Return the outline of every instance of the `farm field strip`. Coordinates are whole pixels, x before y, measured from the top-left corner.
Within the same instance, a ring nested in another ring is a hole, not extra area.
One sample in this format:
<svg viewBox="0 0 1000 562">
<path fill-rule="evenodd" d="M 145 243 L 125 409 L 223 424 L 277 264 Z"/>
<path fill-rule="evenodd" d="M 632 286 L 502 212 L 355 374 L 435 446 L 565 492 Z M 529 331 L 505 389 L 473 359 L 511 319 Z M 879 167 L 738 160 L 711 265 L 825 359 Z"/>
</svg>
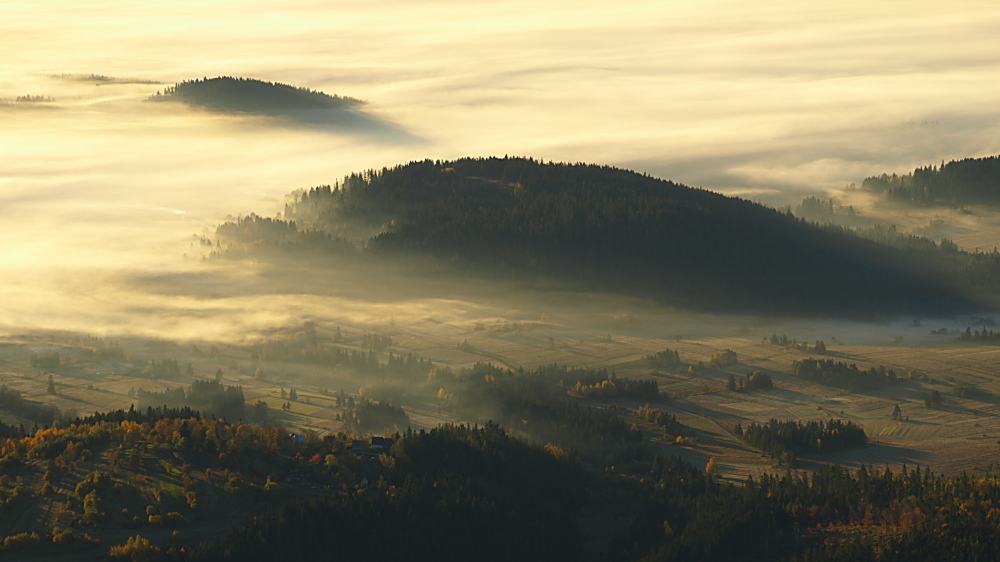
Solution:
<svg viewBox="0 0 1000 562">
<path fill-rule="evenodd" d="M 764 412 L 773 412 L 776 408 L 773 406 L 751 402 L 733 402 L 720 404 L 718 406 L 733 410 L 755 413 Z"/>
<path fill-rule="evenodd" d="M 584 368 L 595 369 L 605 368 L 624 363 L 640 361 L 646 356 L 642 354 L 628 354 L 626 355 L 622 355 L 614 358 L 596 362 L 582 364 L 580 366 Z"/>
</svg>

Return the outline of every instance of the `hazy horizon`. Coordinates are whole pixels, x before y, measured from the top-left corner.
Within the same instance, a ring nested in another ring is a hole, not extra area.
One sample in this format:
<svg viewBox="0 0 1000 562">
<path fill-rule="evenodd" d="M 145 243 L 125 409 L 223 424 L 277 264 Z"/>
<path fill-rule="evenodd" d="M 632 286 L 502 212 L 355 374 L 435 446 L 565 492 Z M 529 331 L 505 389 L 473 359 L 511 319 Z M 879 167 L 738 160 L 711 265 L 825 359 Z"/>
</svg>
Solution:
<svg viewBox="0 0 1000 562">
<path fill-rule="evenodd" d="M 1000 6 L 987 2 L 820 3 L 678 2 L 582 3 L 462 3 L 230 2 L 51 2 L 8 2 L 0 6 L 0 48 L 8 55 L 0 76 L 3 160 L 0 170 L 0 287 L 6 298 L 0 329 L 43 328 L 176 335 L 195 332 L 188 319 L 213 318 L 208 334 L 273 326 L 301 316 L 307 305 L 290 298 L 248 314 L 255 305 L 237 298 L 181 298 L 148 291 L 133 281 L 146 275 L 204 271 L 191 240 L 230 215 L 278 213 L 287 192 L 338 181 L 346 173 L 427 158 L 520 155 L 549 160 L 613 165 L 720 192 L 777 201 L 826 192 L 881 172 L 902 172 L 944 160 L 1000 153 L 1000 115 L 995 94 L 1000 77 Z M 222 75 L 255 77 L 367 100 L 365 111 L 403 133 L 390 135 L 296 127 L 259 118 L 217 115 L 144 101 L 149 95 L 176 81 Z M 22 95 L 51 97 L 53 102 L 17 103 Z M 85 78 L 91 73 L 124 80 L 99 83 Z"/>
</svg>

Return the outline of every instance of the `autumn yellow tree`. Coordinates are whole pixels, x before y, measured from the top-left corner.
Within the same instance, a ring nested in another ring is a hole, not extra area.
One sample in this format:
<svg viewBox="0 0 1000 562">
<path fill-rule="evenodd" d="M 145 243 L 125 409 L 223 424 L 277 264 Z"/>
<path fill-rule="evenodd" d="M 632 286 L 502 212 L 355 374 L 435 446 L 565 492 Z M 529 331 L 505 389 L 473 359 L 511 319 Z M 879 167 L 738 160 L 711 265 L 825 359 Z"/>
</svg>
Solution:
<svg viewBox="0 0 1000 562">
<path fill-rule="evenodd" d="M 719 473 L 719 469 L 717 461 L 715 457 L 711 457 L 708 461 L 706 467 L 706 474 L 712 478 L 718 477 Z"/>
</svg>

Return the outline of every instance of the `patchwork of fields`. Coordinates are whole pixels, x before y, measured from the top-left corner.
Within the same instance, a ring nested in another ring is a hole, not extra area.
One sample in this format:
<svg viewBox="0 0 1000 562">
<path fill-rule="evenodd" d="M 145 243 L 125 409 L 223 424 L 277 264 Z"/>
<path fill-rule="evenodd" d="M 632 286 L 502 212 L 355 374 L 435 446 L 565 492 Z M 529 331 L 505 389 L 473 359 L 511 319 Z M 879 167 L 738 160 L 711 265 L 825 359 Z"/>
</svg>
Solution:
<svg viewBox="0 0 1000 562">
<path fill-rule="evenodd" d="M 841 418 L 864 426 L 872 444 L 865 448 L 802 462 L 827 461 L 850 465 L 925 465 L 936 471 L 981 470 L 994 463 L 1000 440 L 1000 348 L 965 344 L 950 336 L 935 336 L 909 322 L 875 325 L 827 322 L 815 324 L 746 319 L 723 321 L 678 314 L 644 317 L 641 324 L 618 329 L 610 318 L 603 327 L 565 315 L 532 320 L 504 320 L 464 325 L 431 322 L 407 327 L 387 326 L 378 331 L 392 337 L 391 353 L 429 358 L 438 366 L 457 369 L 483 362 L 528 369 L 552 363 L 610 371 L 622 376 L 657 380 L 661 389 L 675 395 L 673 403 L 661 407 L 674 413 L 699 436 L 697 445 L 649 442 L 659 452 L 676 453 L 700 463 L 716 456 L 724 477 L 737 479 L 774 468 L 771 460 L 741 443 L 730 433 L 736 425 L 773 419 L 820 420 Z M 221 370 L 221 383 L 242 386 L 248 405 L 267 403 L 271 421 L 294 431 L 336 432 L 344 427 L 335 395 L 342 390 L 355 399 L 364 398 L 365 374 L 310 363 L 257 361 L 245 347 L 203 342 L 185 345 L 135 340 L 116 341 L 134 360 L 97 362 L 76 358 L 93 341 L 53 334 L 10 337 L 0 348 L 0 382 L 32 399 L 78 415 L 130 407 L 138 390 L 154 391 L 187 386 L 195 379 L 214 379 Z M 895 370 L 901 381 L 873 392 L 855 393 L 802 380 L 791 374 L 791 361 L 817 355 L 772 344 L 766 338 L 779 330 L 806 341 L 825 340 L 829 358 L 865 367 L 880 366 Z M 458 421 L 440 409 L 431 383 L 410 381 L 393 387 L 414 428 Z M 747 394 L 725 390 L 729 375 L 739 377 L 757 369 L 771 375 L 775 389 Z M 321 347 L 361 351 L 361 338 L 368 330 L 344 326 L 342 341 L 333 344 L 329 327 L 319 329 Z M 684 365 L 670 370 L 651 370 L 645 357 L 666 349 L 677 350 Z M 152 379 L 144 371 L 142 362 L 175 360 L 182 367 L 180 376 Z M 63 365 L 44 368 L 30 367 L 31 354 L 59 351 Z M 715 354 L 725 350 L 736 351 L 739 363 L 722 368 L 707 367 Z M 965 399 L 952 392 L 958 385 L 974 385 L 982 393 Z M 940 408 L 925 407 L 924 396 L 938 390 L 945 399 Z M 2 412 L 5 422 L 32 423 Z M 282 392 L 296 388 L 296 400 L 283 399 Z M 899 405 L 904 419 L 891 420 L 894 406 Z M 46 392 L 50 374 L 57 392 Z M 643 404 L 625 402 L 620 405 L 635 409 Z"/>
</svg>

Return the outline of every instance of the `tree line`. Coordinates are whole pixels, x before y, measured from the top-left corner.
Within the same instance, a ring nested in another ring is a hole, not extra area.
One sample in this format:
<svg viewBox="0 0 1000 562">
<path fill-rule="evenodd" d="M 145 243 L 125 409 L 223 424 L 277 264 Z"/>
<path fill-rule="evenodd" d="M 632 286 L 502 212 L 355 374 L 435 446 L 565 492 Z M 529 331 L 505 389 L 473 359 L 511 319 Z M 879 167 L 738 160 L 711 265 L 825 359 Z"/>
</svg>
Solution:
<svg viewBox="0 0 1000 562">
<path fill-rule="evenodd" d="M 942 162 L 940 166 L 926 166 L 914 169 L 911 173 L 903 175 L 891 174 L 883 174 L 866 178 L 862 184 L 862 189 L 885 195 L 889 200 L 923 206 L 946 205 L 953 206 L 969 204 L 996 204 L 1000 201 L 1000 159 L 996 155 L 982 158 L 967 158 L 946 163 Z"/>
<path fill-rule="evenodd" d="M 862 371 L 856 365 L 827 359 L 820 359 L 809 358 L 794 360 L 792 364 L 792 373 L 796 376 L 817 383 L 848 390 L 852 392 L 859 392 L 877 389 L 887 384 L 895 384 L 899 379 L 894 370 L 887 369 L 883 366 L 871 367 Z"/>
</svg>

